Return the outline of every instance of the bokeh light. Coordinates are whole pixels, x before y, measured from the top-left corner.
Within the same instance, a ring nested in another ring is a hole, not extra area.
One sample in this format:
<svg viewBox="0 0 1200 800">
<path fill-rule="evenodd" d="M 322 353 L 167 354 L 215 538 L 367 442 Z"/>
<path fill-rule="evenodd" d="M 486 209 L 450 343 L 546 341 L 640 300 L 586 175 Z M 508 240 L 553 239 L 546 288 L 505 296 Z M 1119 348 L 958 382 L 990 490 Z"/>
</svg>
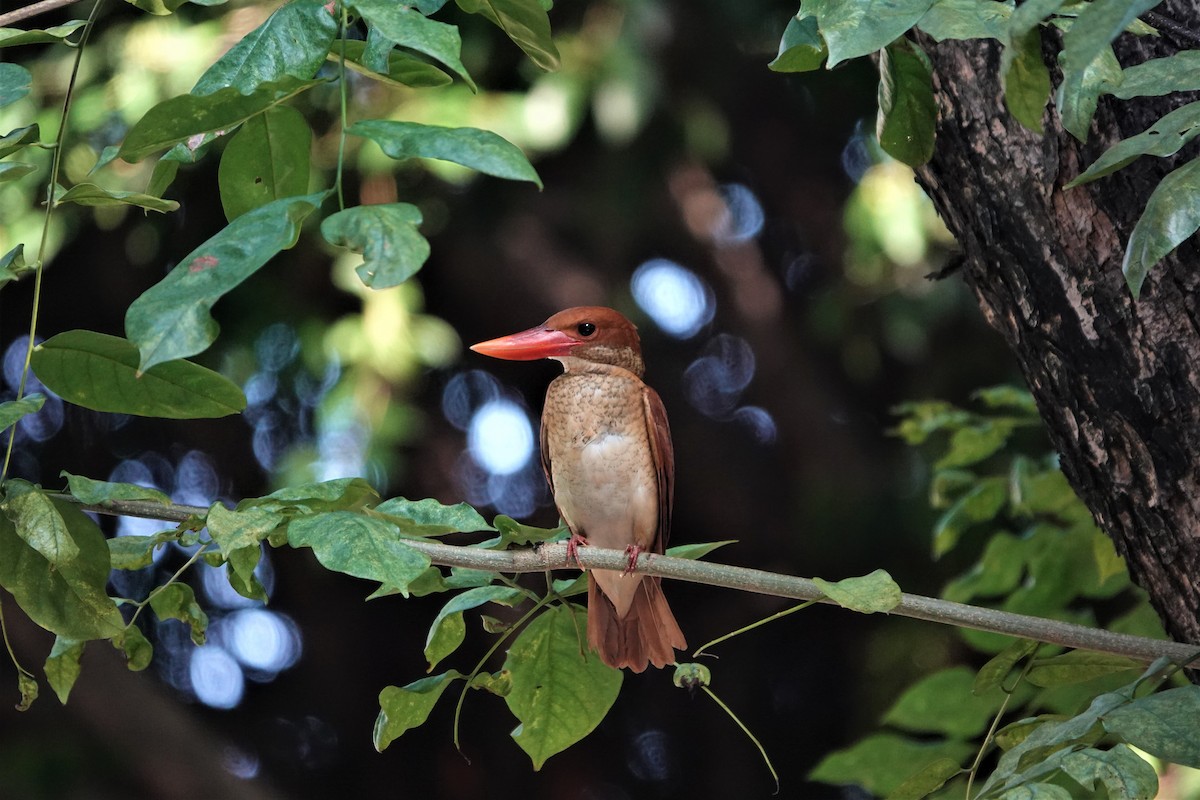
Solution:
<svg viewBox="0 0 1200 800">
<path fill-rule="evenodd" d="M 664 332 L 674 337 L 684 339 L 693 337 L 712 319 L 715 312 L 715 301 L 712 291 L 702 279 L 690 270 L 670 260 L 659 258 L 645 262 L 636 269 L 631 280 L 631 291 L 636 302 Z"/>
<path fill-rule="evenodd" d="M 468 449 L 474 459 L 488 472 L 498 475 L 512 474 L 527 464 L 534 450 L 534 436 L 532 426 L 527 412 L 511 400 L 497 399 L 483 404 L 473 416 L 468 429 Z"/>
</svg>

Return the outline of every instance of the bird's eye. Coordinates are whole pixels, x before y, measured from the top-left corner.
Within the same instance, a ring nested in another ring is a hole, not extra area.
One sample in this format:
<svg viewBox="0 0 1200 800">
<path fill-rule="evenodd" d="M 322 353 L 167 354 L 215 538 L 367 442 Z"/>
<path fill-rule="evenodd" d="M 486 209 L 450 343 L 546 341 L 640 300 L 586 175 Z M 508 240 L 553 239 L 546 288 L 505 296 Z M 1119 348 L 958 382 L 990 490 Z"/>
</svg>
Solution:
<svg viewBox="0 0 1200 800">
<path fill-rule="evenodd" d="M 578 323 L 577 330 L 581 336 L 588 337 L 595 333 L 596 327 L 593 323 L 587 322 Z"/>
</svg>

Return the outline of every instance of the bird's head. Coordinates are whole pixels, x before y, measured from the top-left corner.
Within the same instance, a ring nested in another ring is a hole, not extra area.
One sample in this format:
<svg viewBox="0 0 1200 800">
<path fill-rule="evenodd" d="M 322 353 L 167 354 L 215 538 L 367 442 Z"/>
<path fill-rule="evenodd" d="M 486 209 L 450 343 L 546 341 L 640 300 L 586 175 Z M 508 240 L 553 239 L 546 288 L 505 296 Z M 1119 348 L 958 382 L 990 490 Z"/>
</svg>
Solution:
<svg viewBox="0 0 1200 800">
<path fill-rule="evenodd" d="M 569 359 L 621 367 L 641 376 L 644 369 L 636 327 L 619 312 L 606 307 L 586 306 L 564 310 L 552 316 L 542 324 L 524 331 L 473 345 L 470 349 L 485 355 L 508 360 L 535 360 L 545 358 L 560 360 L 570 368 Z"/>
</svg>

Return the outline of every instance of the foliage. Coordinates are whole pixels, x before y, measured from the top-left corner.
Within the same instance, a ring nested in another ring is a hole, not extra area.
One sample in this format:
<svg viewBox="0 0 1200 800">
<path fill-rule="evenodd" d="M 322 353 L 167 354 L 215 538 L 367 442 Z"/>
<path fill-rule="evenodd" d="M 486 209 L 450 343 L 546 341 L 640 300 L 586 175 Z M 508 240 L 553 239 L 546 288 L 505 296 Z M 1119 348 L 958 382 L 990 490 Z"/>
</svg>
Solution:
<svg viewBox="0 0 1200 800">
<path fill-rule="evenodd" d="M 1163 662 L 1147 670 L 1127 658 L 1059 648 L 963 629 L 964 642 L 989 659 L 976 671 L 963 665 L 949 666 L 922 679 L 897 698 L 882 720 L 888 729 L 821 760 L 810 777 L 830 783 L 856 784 L 879 796 L 907 798 L 964 796 L 972 798 L 1080 797 L 1102 784 L 1113 798 L 1154 797 L 1158 786 L 1156 771 L 1130 747 L 1186 766 L 1200 766 L 1191 706 L 1200 701 L 1200 687 L 1186 685 L 1151 694 L 1175 673 Z M 896 433 L 912 445 L 944 442 L 930 481 L 930 503 L 943 513 L 934 526 L 931 542 L 935 558 L 972 552 L 975 562 L 944 588 L 946 599 L 989 604 L 1010 611 L 1090 624 L 1105 622 L 1111 630 L 1158 637 L 1163 635 L 1142 593 L 1130 583 L 1121 560 L 1067 484 L 1053 457 L 1032 458 L 1019 452 L 1019 431 L 1037 425 L 1036 409 L 1029 394 L 1007 386 L 977 392 L 978 411 L 936 401 L 904 404 Z M 1101 620 L 1097 608 L 1122 609 Z"/>
<path fill-rule="evenodd" d="M 1053 47 L 1059 79 L 1052 96 L 1062 127 L 1081 142 L 1087 140 L 1099 99 L 1105 95 L 1123 100 L 1200 90 L 1199 51 L 1185 50 L 1122 68 L 1114 55 L 1112 43 L 1120 35 L 1157 36 L 1157 30 L 1137 17 L 1154 8 L 1161 0 L 1034 1 L 1018 5 L 1012 0 L 897 0 L 892 2 L 805 0 L 787 26 L 771 69 L 782 72 L 809 71 L 876 54 L 880 74 L 877 137 L 884 151 L 914 168 L 930 160 L 934 151 L 937 110 L 933 98 L 931 65 L 922 48 L 930 41 L 992 39 L 1001 45 L 1000 78 L 1008 111 L 1026 128 L 1041 134 L 1046 106 L 1052 90 L 1051 72 L 1043 58 L 1043 45 Z M 1200 228 L 1193 198 L 1200 189 L 1200 169 L 1194 156 L 1163 178 L 1148 199 L 1126 246 L 1123 269 L 1130 290 L 1136 298 L 1148 271 Z M 1166 114 L 1145 132 L 1116 143 L 1065 188 L 1073 188 L 1122 168 L 1142 156 L 1171 157 L 1195 135 L 1193 103 Z"/>
</svg>

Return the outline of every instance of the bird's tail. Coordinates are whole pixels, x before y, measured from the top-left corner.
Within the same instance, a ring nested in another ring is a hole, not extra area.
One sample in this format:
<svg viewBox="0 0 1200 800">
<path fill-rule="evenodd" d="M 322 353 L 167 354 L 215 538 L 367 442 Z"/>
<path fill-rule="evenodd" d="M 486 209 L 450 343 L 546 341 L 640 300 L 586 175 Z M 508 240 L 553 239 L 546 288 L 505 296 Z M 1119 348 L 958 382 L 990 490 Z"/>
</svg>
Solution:
<svg viewBox="0 0 1200 800">
<path fill-rule="evenodd" d="M 629 610 L 623 618 L 619 617 L 613 604 L 598 586 L 594 577 L 589 573 L 588 628 L 589 644 L 605 663 L 615 668 L 627 667 L 634 672 L 642 672 L 650 662 L 658 669 L 676 662 L 674 650 L 687 648 L 686 642 L 663 593 L 658 576 L 643 576 Z"/>
</svg>

